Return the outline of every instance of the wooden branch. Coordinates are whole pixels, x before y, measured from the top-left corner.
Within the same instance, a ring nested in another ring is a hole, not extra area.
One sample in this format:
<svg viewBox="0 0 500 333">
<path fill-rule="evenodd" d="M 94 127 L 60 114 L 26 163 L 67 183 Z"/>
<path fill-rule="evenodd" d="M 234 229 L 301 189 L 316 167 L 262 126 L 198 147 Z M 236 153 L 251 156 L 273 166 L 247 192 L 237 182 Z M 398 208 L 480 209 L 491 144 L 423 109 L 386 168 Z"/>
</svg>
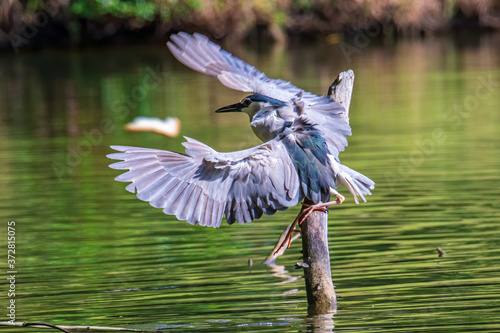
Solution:
<svg viewBox="0 0 500 333">
<path fill-rule="evenodd" d="M 302 234 L 303 260 L 309 267 L 304 267 L 304 273 L 308 303 L 308 313 L 311 315 L 326 314 L 336 313 L 337 308 L 336 296 L 331 275 L 331 269 L 328 242 L 328 213 L 320 211 L 315 211 L 302 223 L 301 230 Z M 328 94 L 331 99 L 341 104 L 346 108 L 347 112 L 344 119 L 348 124 L 349 120 L 348 114 L 354 81 L 354 73 L 351 69 L 340 74 L 330 87 Z M 306 204 L 314 204 L 309 201 L 305 201 Z"/>
<path fill-rule="evenodd" d="M 341 72 L 336 79 L 329 88 L 328 92 L 328 96 L 334 101 L 342 105 L 346 109 L 346 113 L 345 117 L 343 117 L 346 122 L 349 123 L 349 111 L 352 94 L 354 84 L 354 80 L 355 76 L 353 70 L 346 70 L 348 71 Z"/>
<path fill-rule="evenodd" d="M 308 304 L 308 312 L 310 315 L 331 313 L 336 311 L 336 297 L 334 287 L 332 282 L 328 242 L 328 213 L 320 211 L 314 211 L 302 224 L 301 228 L 303 252 L 303 260 L 309 267 L 304 267 L 304 274 Z M 305 201 L 306 204 L 314 204 L 309 201 Z"/>
</svg>

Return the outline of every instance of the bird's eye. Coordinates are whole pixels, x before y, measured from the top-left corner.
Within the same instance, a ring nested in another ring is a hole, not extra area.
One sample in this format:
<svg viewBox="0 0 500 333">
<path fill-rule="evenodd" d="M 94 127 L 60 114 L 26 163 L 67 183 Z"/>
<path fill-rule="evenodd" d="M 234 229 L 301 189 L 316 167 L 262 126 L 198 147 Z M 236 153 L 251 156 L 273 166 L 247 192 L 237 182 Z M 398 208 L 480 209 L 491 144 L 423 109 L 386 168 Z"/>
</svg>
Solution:
<svg viewBox="0 0 500 333">
<path fill-rule="evenodd" d="M 252 103 L 250 99 L 246 98 L 244 98 L 241 102 L 242 105 L 248 106 Z"/>
</svg>

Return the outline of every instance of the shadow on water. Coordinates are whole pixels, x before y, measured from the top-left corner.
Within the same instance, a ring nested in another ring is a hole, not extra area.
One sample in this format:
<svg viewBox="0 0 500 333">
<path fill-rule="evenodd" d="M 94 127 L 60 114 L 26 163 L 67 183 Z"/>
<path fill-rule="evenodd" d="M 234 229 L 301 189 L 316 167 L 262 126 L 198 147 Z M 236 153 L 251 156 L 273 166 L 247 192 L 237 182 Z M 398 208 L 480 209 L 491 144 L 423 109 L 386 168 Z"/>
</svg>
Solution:
<svg viewBox="0 0 500 333">
<path fill-rule="evenodd" d="M 329 235 L 332 271 L 339 298 L 339 312 L 331 319 L 306 318 L 307 306 L 301 270 L 293 269 L 300 256 L 300 242 L 295 242 L 273 268 L 259 264 L 269 253 L 282 230 L 297 215 L 297 207 L 243 226 L 224 226 L 217 230 L 187 225 L 137 199 L 112 179 L 119 174 L 107 167 L 111 144 L 132 145 L 181 151 L 183 138 L 167 139 L 154 134 L 125 132 L 122 126 L 136 116 L 177 117 L 183 122 L 181 134 L 198 139 L 221 151 L 243 149 L 258 143 L 243 115 L 218 115 L 212 111 L 240 99 L 246 94 L 232 91 L 210 78 L 188 70 L 174 60 L 165 47 L 152 47 L 85 50 L 78 52 L 52 51 L 0 55 L 0 159 L 0 221 L 17 221 L 17 266 L 16 321 L 45 321 L 61 325 L 100 325 L 171 331 L 233 331 L 436 332 L 496 332 L 500 330 L 500 245 L 500 94 L 500 36 L 484 35 L 471 42 L 431 39 L 382 46 L 371 44 L 346 58 L 338 45 L 295 46 L 257 53 L 244 47 L 233 52 L 273 77 L 286 79 L 309 91 L 323 94 L 338 72 L 351 68 L 357 73 L 351 109 L 352 135 L 348 149 L 340 156 L 344 163 L 376 180 L 378 186 L 367 204 L 355 205 L 349 196 L 344 204 L 331 210 Z M 438 257 L 436 246 L 446 251 L 445 257 Z M 0 247 L 6 248 L 6 238 L 0 238 Z M 255 265 L 246 265 L 251 257 Z"/>
</svg>

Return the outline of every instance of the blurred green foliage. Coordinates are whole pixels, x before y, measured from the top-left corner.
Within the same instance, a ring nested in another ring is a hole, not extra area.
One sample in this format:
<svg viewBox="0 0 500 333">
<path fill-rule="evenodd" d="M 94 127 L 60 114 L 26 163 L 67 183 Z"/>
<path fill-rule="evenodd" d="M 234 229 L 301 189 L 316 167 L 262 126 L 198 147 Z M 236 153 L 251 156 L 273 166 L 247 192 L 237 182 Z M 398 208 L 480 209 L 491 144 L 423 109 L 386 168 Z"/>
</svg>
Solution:
<svg viewBox="0 0 500 333">
<path fill-rule="evenodd" d="M 135 17 L 149 20 L 153 19 L 156 11 L 155 5 L 152 3 L 144 1 L 132 1 L 110 0 L 95 0 L 91 1 L 77 0 L 71 5 L 71 11 L 77 15 L 92 19 L 98 18 L 108 14 L 117 17 Z"/>
<path fill-rule="evenodd" d="M 177 19 L 197 9 L 202 5 L 198 0 L 158 0 L 154 1 L 138 0 L 75 0 L 71 5 L 71 12 L 79 16 L 91 19 L 98 19 L 108 15 L 118 18 L 136 18 L 151 21 L 158 16 L 165 20 Z"/>
<path fill-rule="evenodd" d="M 292 2 L 292 6 L 302 10 L 307 11 L 311 9 L 312 7 L 312 2 L 309 0 L 293 0 Z"/>
<path fill-rule="evenodd" d="M 451 31 L 490 30 L 500 30 L 500 0 L 429 0 L 423 1 L 403 0 L 260 0 L 10 0 L 4 1 L 0 7 L 0 29 L 7 33 L 0 32 L 0 49 L 10 48 L 9 44 L 15 44 L 15 48 L 26 45 L 49 46 L 63 43 L 77 45 L 83 40 L 93 42 L 120 36 L 126 39 L 141 34 L 150 40 L 162 38 L 170 32 L 179 30 L 200 31 L 217 38 L 223 37 L 236 42 L 257 37 L 270 38 L 276 42 L 284 42 L 288 36 L 327 36 L 345 32 L 349 35 L 370 30 L 379 31 L 378 35 L 388 39 L 397 36 L 430 36 Z M 46 33 L 28 33 L 46 25 L 51 26 Z M 80 22 L 86 20 L 96 24 L 87 25 Z M 136 34 L 141 28 L 147 28 Z"/>
</svg>

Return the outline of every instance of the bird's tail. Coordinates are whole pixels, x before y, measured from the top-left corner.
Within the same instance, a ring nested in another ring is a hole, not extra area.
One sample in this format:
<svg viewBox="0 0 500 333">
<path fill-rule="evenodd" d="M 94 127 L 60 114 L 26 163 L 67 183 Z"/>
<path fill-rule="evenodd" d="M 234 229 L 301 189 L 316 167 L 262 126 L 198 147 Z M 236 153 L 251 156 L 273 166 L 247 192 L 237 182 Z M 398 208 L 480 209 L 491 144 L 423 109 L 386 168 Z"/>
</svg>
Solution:
<svg viewBox="0 0 500 333">
<path fill-rule="evenodd" d="M 358 197 L 360 197 L 363 202 L 367 201 L 364 195 L 371 195 L 371 190 L 375 188 L 375 183 L 370 179 L 362 174 L 346 166 L 341 164 L 332 157 L 334 156 L 330 156 L 330 159 L 332 167 L 337 176 L 336 185 L 345 185 L 353 195 L 356 203 L 359 204 Z"/>
</svg>

